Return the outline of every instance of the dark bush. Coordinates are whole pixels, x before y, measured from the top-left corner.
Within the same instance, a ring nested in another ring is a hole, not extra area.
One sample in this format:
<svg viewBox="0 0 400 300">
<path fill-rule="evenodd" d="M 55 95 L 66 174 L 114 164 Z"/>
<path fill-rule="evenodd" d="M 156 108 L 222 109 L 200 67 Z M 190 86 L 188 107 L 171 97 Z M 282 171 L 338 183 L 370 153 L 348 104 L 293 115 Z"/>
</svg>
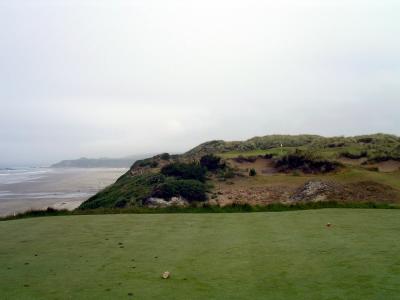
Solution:
<svg viewBox="0 0 400 300">
<path fill-rule="evenodd" d="M 340 153 L 341 156 L 344 157 L 351 159 L 357 159 L 369 156 L 367 151 L 353 152 L 345 151 Z"/>
<path fill-rule="evenodd" d="M 361 137 L 363 138 L 359 138 L 357 141 L 357 142 L 362 143 L 371 143 L 375 140 L 373 138 L 369 137 Z"/>
<path fill-rule="evenodd" d="M 207 199 L 206 192 L 206 188 L 205 184 L 197 180 L 170 180 L 160 185 L 155 188 L 152 194 L 152 196 L 166 199 L 170 199 L 171 197 L 175 197 L 180 196 L 184 198 L 189 201 L 204 201 Z"/>
<path fill-rule="evenodd" d="M 49 213 L 53 213 L 57 211 L 55 208 L 51 207 L 47 207 L 46 212 Z"/>
<path fill-rule="evenodd" d="M 170 154 L 168 153 L 164 153 L 160 155 L 160 158 L 163 160 L 169 160 L 170 158 Z"/>
<path fill-rule="evenodd" d="M 158 166 L 158 162 L 157 161 L 153 161 L 150 163 L 150 167 L 152 168 L 156 168 Z"/>
<path fill-rule="evenodd" d="M 369 162 L 374 162 L 376 163 L 383 162 L 391 160 L 400 160 L 400 156 L 397 156 L 389 154 L 376 154 L 378 155 L 374 155 L 370 160 L 369 158 Z"/>
<path fill-rule="evenodd" d="M 287 172 L 295 170 L 300 170 L 306 173 L 324 173 L 333 171 L 340 165 L 336 162 L 327 160 L 314 157 L 308 153 L 303 153 L 300 151 L 296 151 L 296 153 L 286 155 L 280 158 L 275 161 L 275 166 L 279 171 L 283 172 Z"/>
<path fill-rule="evenodd" d="M 200 161 L 200 165 L 205 168 L 209 170 L 209 171 L 213 171 L 224 168 L 225 166 L 225 164 L 221 163 L 221 158 L 212 154 L 209 154 L 202 157 L 201 157 Z"/>
<path fill-rule="evenodd" d="M 250 169 L 249 174 L 249 176 L 256 176 L 256 174 L 257 174 L 255 169 L 251 168 L 253 169 Z"/>
<path fill-rule="evenodd" d="M 374 167 L 372 166 L 370 167 L 366 167 L 365 169 L 369 171 L 375 172 L 379 172 L 379 168 L 378 167 Z"/>
<path fill-rule="evenodd" d="M 187 163 L 175 162 L 177 163 L 172 163 L 166 166 L 165 166 L 161 169 L 161 173 L 165 175 L 166 176 L 173 176 L 180 179 L 191 179 L 198 180 L 204 182 L 205 180 L 206 173 L 206 169 L 204 168 L 200 165 L 196 163 Z"/>
<path fill-rule="evenodd" d="M 139 166 L 137 167 L 149 167 L 153 168 L 158 166 L 158 162 L 153 160 L 152 158 L 148 159 L 142 160 L 136 162 L 133 167 Z"/>
<path fill-rule="evenodd" d="M 345 146 L 345 143 L 341 142 L 337 142 L 339 143 L 331 143 L 326 146 L 329 148 L 337 148 Z"/>
<path fill-rule="evenodd" d="M 162 174 L 156 173 L 158 174 L 153 174 L 149 175 L 146 179 L 146 184 L 152 185 L 162 183 L 165 181 L 165 176 Z"/>
<path fill-rule="evenodd" d="M 249 162 L 252 163 L 256 161 L 257 160 L 257 156 L 251 156 L 245 157 L 241 155 L 237 156 L 239 157 L 234 158 L 235 161 L 239 163 Z"/>
<path fill-rule="evenodd" d="M 120 199 L 117 201 L 116 202 L 114 205 L 115 208 L 122 208 L 126 207 L 127 203 L 128 203 L 127 200 L 122 198 L 123 199 Z"/>
</svg>

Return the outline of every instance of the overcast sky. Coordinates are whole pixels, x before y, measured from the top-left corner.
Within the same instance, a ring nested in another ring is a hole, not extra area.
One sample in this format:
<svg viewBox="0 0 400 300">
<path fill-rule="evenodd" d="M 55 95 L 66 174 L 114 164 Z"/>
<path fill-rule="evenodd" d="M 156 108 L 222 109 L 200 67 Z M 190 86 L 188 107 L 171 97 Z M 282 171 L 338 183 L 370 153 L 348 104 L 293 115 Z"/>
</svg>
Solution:
<svg viewBox="0 0 400 300">
<path fill-rule="evenodd" d="M 144 0 L 140 1 L 33 0 L 0 0 L 0 165 L 31 163 L 48 163 L 63 159 L 81 157 L 121 156 L 165 151 L 181 152 L 209 139 L 235 140 L 276 133 L 309 133 L 325 135 L 350 135 L 379 132 L 400 134 L 400 0 L 338 0 L 332 1 L 310 0 Z"/>
</svg>

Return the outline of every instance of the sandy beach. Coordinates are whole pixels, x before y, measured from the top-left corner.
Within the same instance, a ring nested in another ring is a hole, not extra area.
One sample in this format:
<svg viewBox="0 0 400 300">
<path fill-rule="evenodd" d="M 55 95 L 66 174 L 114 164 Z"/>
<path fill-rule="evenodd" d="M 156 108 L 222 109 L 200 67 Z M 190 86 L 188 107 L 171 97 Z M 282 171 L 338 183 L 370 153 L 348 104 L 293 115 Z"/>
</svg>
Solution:
<svg viewBox="0 0 400 300">
<path fill-rule="evenodd" d="M 84 201 L 101 189 L 112 183 L 119 177 L 127 171 L 127 169 L 102 168 L 90 169 L 52 169 L 43 168 L 31 170 L 2 172 L 0 180 L 0 216 L 8 215 L 32 209 L 44 209 L 51 207 L 58 209 L 67 209 L 71 210 L 76 208 Z"/>
</svg>

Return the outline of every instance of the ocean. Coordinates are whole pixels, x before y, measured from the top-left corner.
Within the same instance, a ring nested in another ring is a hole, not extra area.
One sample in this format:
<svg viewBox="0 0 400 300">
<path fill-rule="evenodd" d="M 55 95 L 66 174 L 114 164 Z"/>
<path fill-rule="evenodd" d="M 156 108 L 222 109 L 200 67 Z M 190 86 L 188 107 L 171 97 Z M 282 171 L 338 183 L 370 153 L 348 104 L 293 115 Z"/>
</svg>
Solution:
<svg viewBox="0 0 400 300">
<path fill-rule="evenodd" d="M 77 207 L 84 201 L 105 187 L 114 182 L 120 176 L 125 173 L 128 169 L 118 168 L 103 168 L 83 169 L 67 168 L 63 169 L 55 168 L 29 167 L 20 167 L 16 168 L 6 168 L 0 169 L 0 216 L 8 215 L 32 209 L 43 209 L 50 207 L 61 209 L 73 209 Z"/>
</svg>

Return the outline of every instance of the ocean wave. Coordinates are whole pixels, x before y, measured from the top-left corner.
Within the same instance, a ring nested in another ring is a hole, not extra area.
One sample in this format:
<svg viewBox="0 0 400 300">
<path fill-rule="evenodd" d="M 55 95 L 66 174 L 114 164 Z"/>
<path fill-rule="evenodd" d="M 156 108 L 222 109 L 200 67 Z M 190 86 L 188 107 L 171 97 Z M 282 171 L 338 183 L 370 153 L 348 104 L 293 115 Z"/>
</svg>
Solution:
<svg viewBox="0 0 400 300">
<path fill-rule="evenodd" d="M 84 192 L 48 192 L 26 193 L 14 193 L 6 191 L 0 191 L 0 199 L 4 198 L 11 199 L 58 199 L 81 198 L 87 198 L 93 195 L 96 192 L 88 192 L 90 191 Z"/>
<path fill-rule="evenodd" d="M 50 169 L 23 168 L 25 169 L 20 168 L 22 169 L 14 169 L 0 170 L 0 184 L 12 184 L 29 181 L 34 181 L 39 179 L 53 171 Z"/>
</svg>

